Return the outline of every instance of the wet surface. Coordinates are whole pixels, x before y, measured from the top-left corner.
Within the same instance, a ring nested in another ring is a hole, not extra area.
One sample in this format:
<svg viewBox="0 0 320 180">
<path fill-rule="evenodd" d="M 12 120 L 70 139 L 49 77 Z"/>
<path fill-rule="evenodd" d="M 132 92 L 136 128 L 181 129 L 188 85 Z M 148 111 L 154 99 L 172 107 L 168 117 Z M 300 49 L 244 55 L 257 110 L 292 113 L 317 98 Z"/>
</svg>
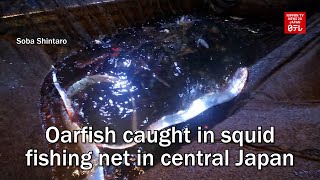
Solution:
<svg viewBox="0 0 320 180">
<path fill-rule="evenodd" d="M 72 98 L 81 117 L 81 123 L 93 126 L 96 130 L 107 125 L 126 130 L 134 111 L 138 114 L 138 126 L 145 126 L 150 124 L 149 120 L 156 120 L 167 114 L 175 112 L 185 107 L 197 98 L 206 93 L 217 91 L 239 67 L 249 66 L 262 55 L 267 53 L 268 49 L 264 43 L 264 37 L 268 37 L 271 32 L 275 33 L 281 31 L 271 25 L 260 23 L 251 23 L 246 20 L 233 18 L 217 18 L 207 17 L 203 18 L 191 16 L 183 16 L 166 21 L 159 22 L 135 28 L 126 29 L 111 37 L 101 40 L 96 40 L 96 45 L 68 58 L 57 64 L 59 80 L 66 88 L 84 77 L 99 74 L 106 74 L 120 80 L 115 83 L 97 83 L 83 89 Z"/>
<path fill-rule="evenodd" d="M 2 179 L 52 179 L 52 175 L 61 179 L 68 177 L 81 178 L 85 176 L 75 168 L 62 168 L 26 167 L 24 153 L 31 148 L 36 148 L 41 152 L 47 152 L 48 148 L 42 129 L 43 122 L 39 118 L 39 91 L 44 78 L 48 73 L 52 65 L 59 59 L 87 44 L 100 35 L 115 32 L 118 27 L 128 26 L 137 22 L 144 22 L 152 17 L 188 12 L 192 9 L 202 8 L 203 4 L 184 3 L 189 1 L 172 0 L 164 1 L 150 0 L 128 1 L 133 3 L 112 5 L 108 3 L 96 6 L 84 7 L 72 9 L 65 9 L 60 1 L 40 1 L 35 0 L 19 1 L 0 1 L 0 15 L 18 14 L 22 17 L 1 19 L 0 46 L 2 50 L 0 54 L 0 136 L 0 161 L 1 167 L 0 172 Z M 319 36 L 319 26 L 308 29 L 307 35 L 294 37 L 295 39 L 265 58 L 254 68 L 250 69 L 250 78 L 248 82 L 250 93 L 246 92 L 248 104 L 240 109 L 239 112 L 229 117 L 230 109 L 228 105 L 210 110 L 211 114 L 189 123 L 193 126 L 208 124 L 216 131 L 228 129 L 254 129 L 258 126 L 275 126 L 277 144 L 273 147 L 249 147 L 251 152 L 255 153 L 264 152 L 293 152 L 297 157 L 294 167 L 268 167 L 261 171 L 246 167 L 225 167 L 221 168 L 201 167 L 163 167 L 159 164 L 148 170 L 133 167 L 117 169 L 113 167 L 105 168 L 106 177 L 123 177 L 129 174 L 130 178 L 145 173 L 139 179 L 171 179 L 177 177 L 184 179 L 233 179 L 238 178 L 246 179 L 259 176 L 263 179 L 319 179 L 319 105 L 319 70 L 319 48 L 316 55 L 309 56 L 310 48 L 304 48 L 307 44 Z M 294 1 L 283 2 L 275 1 L 246 1 L 233 13 L 255 18 L 263 15 L 269 22 L 274 20 L 282 22 L 281 18 L 284 11 L 290 11 L 287 5 Z M 61 46 L 38 46 L 16 45 L 15 37 L 37 37 L 39 36 L 62 37 L 70 40 L 69 47 Z M 238 147 L 231 145 L 206 145 L 193 143 L 182 146 L 177 146 L 169 152 L 184 153 L 191 153 L 201 150 L 208 152 L 219 152 L 227 149 L 231 149 L 231 159 L 237 158 Z M 251 47 L 252 54 L 258 54 L 257 58 L 263 56 L 285 41 L 279 38 L 278 34 L 272 31 L 263 35 L 262 49 Z M 79 59 L 75 58 L 70 62 L 88 62 L 105 53 L 104 49 L 98 53 L 90 48 L 84 53 L 79 53 Z M 70 86 L 69 82 L 76 81 L 86 74 L 88 69 L 84 69 L 84 74 L 76 76 L 64 81 L 61 77 L 68 78 L 63 75 L 59 76 L 60 81 L 65 82 L 64 87 Z M 56 11 L 29 15 L 22 14 L 35 9 L 46 10 L 57 7 Z M 50 96 L 56 99 L 55 104 L 61 103 L 57 93 L 50 89 Z M 246 29 L 249 36 L 261 28 L 257 27 Z M 75 152 L 79 151 L 77 147 L 69 146 L 58 146 Z M 207 44 L 199 40 L 199 49 L 206 50 Z M 63 128 L 58 117 L 53 125 Z M 152 152 L 161 152 L 157 149 L 144 147 Z M 283 61 L 293 61 L 299 55 L 298 62 L 288 63 Z M 55 106 L 57 115 L 61 112 L 59 106 Z M 318 10 L 318 5 L 306 5 Z M 255 41 L 243 36 L 244 41 Z M 86 63 L 77 64 L 79 69 Z M 74 64 L 65 66 L 75 69 Z M 301 10 L 303 6 L 298 5 L 296 9 Z M 209 117 L 216 117 L 213 123 Z M 218 79 L 229 74 L 221 74 Z M 160 5 L 155 2 L 167 2 Z M 221 18 L 221 22 L 230 18 Z M 52 110 L 53 104 L 47 108 Z M 206 43 L 208 39 L 202 38 Z M 132 149 L 133 154 L 137 149 Z M 316 0 L 313 4 L 319 4 Z M 66 74 L 71 73 L 66 70 Z M 99 116 L 98 112 L 93 112 Z M 185 127 L 184 123 L 181 128 Z"/>
<path fill-rule="evenodd" d="M 80 126 L 86 125 L 91 126 L 95 129 L 103 129 L 108 126 L 117 131 L 120 140 L 123 131 L 130 129 L 144 129 L 157 120 L 166 115 L 174 113 L 188 106 L 191 102 L 207 93 L 218 91 L 222 89 L 231 76 L 238 68 L 252 65 L 260 58 L 268 53 L 271 49 L 266 42 L 281 37 L 281 28 L 269 24 L 252 21 L 237 17 L 224 17 L 194 16 L 190 15 L 152 22 L 139 27 L 129 28 L 121 30 L 115 35 L 98 40 L 94 46 L 83 50 L 68 57 L 56 64 L 58 80 L 64 89 L 74 91 L 71 100 L 76 111 L 77 121 Z M 51 73 L 49 73 L 42 88 L 41 110 L 44 123 L 46 127 L 53 125 L 65 129 L 62 122 L 60 98 L 52 83 Z M 135 166 L 133 161 L 133 167 L 106 167 L 106 176 L 128 178 L 134 177 L 143 172 L 142 168 Z M 107 82 L 97 81 L 90 85 L 76 85 L 82 78 L 105 74 L 118 80 Z M 56 168 L 55 177 L 73 176 L 74 169 Z M 208 120 L 214 121 L 210 125 L 216 124 L 215 121 L 221 121 L 224 117 L 213 119 L 207 117 L 203 124 L 199 118 L 196 124 L 208 126 Z M 77 147 L 64 147 L 72 151 L 78 152 Z M 195 127 L 195 124 L 186 123 L 181 128 L 188 126 Z M 223 114 L 221 109 L 215 113 Z M 140 149 L 145 147 L 135 147 Z M 227 106 L 223 108 L 231 108 Z"/>
<path fill-rule="evenodd" d="M 140 179 L 147 179 L 156 175 L 162 179 L 170 179 L 173 175 L 186 179 L 210 178 L 211 179 L 223 178 L 227 179 L 240 178 L 246 179 L 254 176 L 258 176 L 264 179 L 276 178 L 281 179 L 319 179 L 320 162 L 319 149 L 320 145 L 318 140 L 320 136 L 319 132 L 320 102 L 320 92 L 318 87 L 320 74 L 318 70 L 320 68 L 320 64 L 318 60 L 320 55 L 317 45 L 319 38 L 316 40 L 291 60 L 287 64 L 271 74 L 257 89 L 253 91 L 242 107 L 231 116 L 211 129 L 218 133 L 226 129 L 231 131 L 242 129 L 249 130 L 254 130 L 259 126 L 267 128 L 271 126 L 275 126 L 275 143 L 263 145 L 251 144 L 245 145 L 243 149 L 256 154 L 263 152 L 272 153 L 276 152 L 289 153 L 293 153 L 295 157 L 295 162 L 293 167 L 273 167 L 269 166 L 261 170 L 244 166 L 240 167 L 236 167 L 232 166 L 219 168 L 213 167 L 165 167 L 158 165 L 146 172 Z M 237 162 L 239 148 L 237 145 L 220 143 L 218 136 L 215 144 L 199 144 L 195 142 L 189 146 L 185 146 L 178 150 L 177 153 L 195 153 L 199 150 L 206 152 L 222 152 L 226 149 L 229 149 L 231 153 L 230 157 L 232 162 Z M 271 53 L 274 55 L 264 58 L 278 60 L 281 53 Z M 258 65 L 250 70 L 253 72 L 260 69 Z M 272 56 L 279 57 L 276 59 L 272 58 Z"/>
</svg>

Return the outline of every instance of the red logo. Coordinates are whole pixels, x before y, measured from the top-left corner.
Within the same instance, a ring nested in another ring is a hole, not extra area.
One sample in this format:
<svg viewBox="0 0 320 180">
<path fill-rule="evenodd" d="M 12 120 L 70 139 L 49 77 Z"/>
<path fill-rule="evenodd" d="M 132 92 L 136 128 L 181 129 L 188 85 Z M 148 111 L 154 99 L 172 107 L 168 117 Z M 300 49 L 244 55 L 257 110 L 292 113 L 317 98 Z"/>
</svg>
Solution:
<svg viewBox="0 0 320 180">
<path fill-rule="evenodd" d="M 284 33 L 287 34 L 306 34 L 306 12 L 285 12 L 284 15 Z"/>
</svg>

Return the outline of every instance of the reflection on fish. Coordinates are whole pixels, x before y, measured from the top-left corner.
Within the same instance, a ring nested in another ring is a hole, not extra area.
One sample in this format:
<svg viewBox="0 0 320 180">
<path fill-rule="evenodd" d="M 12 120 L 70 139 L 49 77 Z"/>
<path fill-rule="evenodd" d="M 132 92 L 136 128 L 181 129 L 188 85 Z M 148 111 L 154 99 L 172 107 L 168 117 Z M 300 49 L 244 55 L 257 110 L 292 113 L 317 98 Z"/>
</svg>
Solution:
<svg viewBox="0 0 320 180">
<path fill-rule="evenodd" d="M 197 47 L 199 47 L 199 45 L 200 45 L 208 49 L 209 48 L 209 44 L 204 40 L 201 38 L 200 37 L 197 41 Z"/>
<path fill-rule="evenodd" d="M 74 121 L 75 116 L 74 111 L 72 107 L 71 101 L 68 97 L 68 95 L 65 90 L 61 87 L 57 80 L 56 71 L 54 67 L 53 66 L 52 76 L 53 82 L 56 89 L 57 89 L 60 96 L 63 101 L 63 102 L 65 109 L 62 109 L 62 111 L 63 123 L 68 130 L 73 131 L 77 130 L 81 130 L 80 126 L 76 123 Z M 84 153 L 92 152 L 92 157 L 91 161 L 94 166 L 88 173 L 86 179 L 91 180 L 104 179 L 103 167 L 95 165 L 97 161 L 98 162 L 100 151 L 97 146 L 93 143 L 83 143 L 79 142 L 77 143 L 83 154 Z M 81 134 L 79 137 L 81 138 Z"/>
</svg>

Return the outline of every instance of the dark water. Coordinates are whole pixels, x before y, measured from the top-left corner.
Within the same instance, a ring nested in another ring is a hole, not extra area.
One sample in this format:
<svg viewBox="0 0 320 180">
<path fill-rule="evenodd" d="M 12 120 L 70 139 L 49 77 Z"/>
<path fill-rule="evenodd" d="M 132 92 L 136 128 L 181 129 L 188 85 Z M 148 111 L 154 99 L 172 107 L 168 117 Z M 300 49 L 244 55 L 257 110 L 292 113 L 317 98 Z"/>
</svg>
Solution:
<svg viewBox="0 0 320 180">
<path fill-rule="evenodd" d="M 76 112 L 80 126 L 86 125 L 91 126 L 95 129 L 102 129 L 106 126 L 116 130 L 120 140 L 123 131 L 130 129 L 144 129 L 149 125 L 164 116 L 178 111 L 189 105 L 195 99 L 207 93 L 219 90 L 239 67 L 247 67 L 253 64 L 261 57 L 267 54 L 273 47 L 269 47 L 269 42 L 277 39 L 283 31 L 279 28 L 265 23 L 252 21 L 236 17 L 215 17 L 193 16 L 189 15 L 147 23 L 142 26 L 129 28 L 121 30 L 117 34 L 97 40 L 94 46 L 75 53 L 56 64 L 58 79 L 64 89 L 68 89 L 72 84 L 87 76 L 106 74 L 119 80 L 112 82 L 101 82 L 88 86 L 72 97 L 73 106 Z M 59 96 L 53 85 L 50 72 L 43 85 L 41 103 L 45 126 L 54 125 L 63 129 L 60 109 Z M 132 178 L 144 171 L 142 168 L 133 167 L 106 167 L 105 170 L 109 177 Z M 56 176 L 61 178 L 60 174 L 67 174 L 73 170 L 60 169 Z"/>
</svg>

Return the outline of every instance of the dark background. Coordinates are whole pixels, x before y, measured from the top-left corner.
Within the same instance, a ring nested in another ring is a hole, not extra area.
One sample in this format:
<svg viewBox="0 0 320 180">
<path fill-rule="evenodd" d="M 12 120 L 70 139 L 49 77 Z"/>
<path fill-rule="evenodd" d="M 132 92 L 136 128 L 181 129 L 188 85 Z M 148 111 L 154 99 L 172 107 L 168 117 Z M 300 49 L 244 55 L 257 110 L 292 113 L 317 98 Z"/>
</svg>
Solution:
<svg viewBox="0 0 320 180">
<path fill-rule="evenodd" d="M 70 5 L 60 1 L 12 1 L 6 0 L 0 2 L 0 68 L 0 152 L 1 174 L 0 179 L 50 179 L 50 169 L 39 167 L 26 167 L 24 153 L 30 148 L 35 148 L 43 152 L 48 149 L 43 134 L 42 123 L 39 117 L 39 93 L 42 82 L 53 63 L 69 54 L 88 45 L 101 35 L 115 32 L 117 28 L 129 26 L 136 23 L 140 23 L 153 17 L 183 13 L 198 10 L 211 12 L 202 1 L 184 1 L 178 0 L 166 1 L 146 0 L 97 4 L 86 6 L 91 1 L 70 1 Z M 238 6 L 228 9 L 225 13 L 235 14 L 240 16 L 261 17 L 266 21 L 277 21 L 281 24 L 284 11 L 308 9 L 308 29 L 306 35 L 295 36 L 282 46 L 278 48 L 256 65 L 250 68 L 250 77 L 246 91 L 242 96 L 241 108 L 236 110 L 233 115 L 213 128 L 216 132 L 223 130 L 250 129 L 254 130 L 258 126 L 268 127 L 275 126 L 276 134 L 276 144 L 270 147 L 246 147 L 250 151 L 255 153 L 264 152 L 290 152 L 296 154 L 295 167 L 268 167 L 261 171 L 252 168 L 242 167 L 238 168 L 234 167 L 215 168 L 211 167 L 172 167 L 164 168 L 159 164 L 142 175 L 141 179 L 170 179 L 174 177 L 180 179 L 228 179 L 239 178 L 243 179 L 259 177 L 263 179 L 285 178 L 290 179 L 320 179 L 320 173 L 320 79 L 320 38 L 319 15 L 315 14 L 319 9 L 318 2 L 313 1 L 308 3 L 296 1 L 281 2 L 277 1 L 258 1 L 242 0 Z M 45 46 L 15 45 L 15 37 L 39 37 L 66 37 L 70 43 L 66 46 Z M 197 150 L 221 152 L 225 149 L 230 149 L 232 160 L 236 159 L 238 149 L 237 145 L 204 145 L 193 143 L 180 148 L 177 153 L 197 152 Z M 38 13 L 27 14 L 36 10 L 42 10 Z"/>
</svg>

